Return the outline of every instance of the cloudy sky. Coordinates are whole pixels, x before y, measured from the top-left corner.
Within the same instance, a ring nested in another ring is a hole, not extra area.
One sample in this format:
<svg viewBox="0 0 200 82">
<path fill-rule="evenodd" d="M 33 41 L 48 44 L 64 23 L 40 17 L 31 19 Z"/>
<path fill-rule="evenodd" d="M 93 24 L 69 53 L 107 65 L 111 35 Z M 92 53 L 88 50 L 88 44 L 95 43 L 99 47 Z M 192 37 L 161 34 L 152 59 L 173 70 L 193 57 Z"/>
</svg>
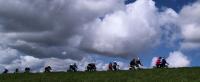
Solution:
<svg viewBox="0 0 200 82">
<path fill-rule="evenodd" d="M 54 71 L 65 71 L 70 64 L 77 63 L 80 70 L 84 70 L 86 65 L 89 63 L 96 63 L 98 70 L 107 70 L 107 64 L 112 61 L 117 61 L 119 64 L 121 69 L 127 69 L 131 59 L 135 57 L 140 57 L 144 65 L 144 68 L 149 68 L 153 66 L 156 57 L 161 56 L 165 57 L 169 63 L 171 67 L 183 67 L 200 66 L 199 60 L 200 56 L 200 1 L 196 0 L 122 0 L 0 0 L 0 71 L 3 71 L 6 67 L 11 72 L 18 67 L 21 71 L 26 67 L 30 67 L 35 72 L 42 71 L 45 66 L 51 66 Z"/>
</svg>

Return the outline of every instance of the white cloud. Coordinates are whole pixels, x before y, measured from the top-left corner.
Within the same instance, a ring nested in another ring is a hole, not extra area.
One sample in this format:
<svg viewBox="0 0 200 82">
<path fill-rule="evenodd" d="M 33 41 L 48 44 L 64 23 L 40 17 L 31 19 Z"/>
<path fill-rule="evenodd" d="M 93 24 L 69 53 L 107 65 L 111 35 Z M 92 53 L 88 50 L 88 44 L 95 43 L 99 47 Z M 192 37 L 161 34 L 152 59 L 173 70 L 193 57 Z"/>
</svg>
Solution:
<svg viewBox="0 0 200 82">
<path fill-rule="evenodd" d="M 16 58 L 19 58 L 19 52 L 17 50 L 5 47 L 6 48 L 0 47 L 0 64 L 9 64 L 13 61 L 12 60 L 18 59 Z"/>
<path fill-rule="evenodd" d="M 133 55 L 137 54 L 155 46 L 159 41 L 160 37 L 160 29 L 159 27 L 160 25 L 158 20 L 159 14 L 156 7 L 154 2 L 150 0 L 139 0 L 134 3 L 127 5 L 125 10 L 114 11 L 116 12 L 109 14 L 108 14 L 101 20 L 102 19 L 97 19 L 89 25 L 86 25 L 85 29 L 90 31 L 86 34 L 86 38 L 83 38 L 82 45 L 82 47 L 92 52 L 96 52 L 101 54 L 108 55 L 106 54 L 113 55 L 118 55 L 122 56 Z"/>
<path fill-rule="evenodd" d="M 190 66 L 191 61 L 188 59 L 188 57 L 181 52 L 179 51 L 175 51 L 170 53 L 168 58 L 166 59 L 169 64 L 169 67 L 185 67 Z"/>
<path fill-rule="evenodd" d="M 200 13 L 199 15 L 200 11 L 200 2 L 197 1 L 197 2 L 191 5 L 188 5 L 184 7 L 183 8 L 180 12 L 180 17 L 178 21 L 181 28 L 180 27 L 181 31 L 182 37 L 184 40 L 184 41 L 181 46 L 182 49 L 199 49 L 200 47 L 200 31 L 199 33 L 200 29 Z"/>
<path fill-rule="evenodd" d="M 185 42 L 181 43 L 181 49 L 184 50 L 196 50 L 200 49 L 200 43 L 198 42 Z"/>
</svg>

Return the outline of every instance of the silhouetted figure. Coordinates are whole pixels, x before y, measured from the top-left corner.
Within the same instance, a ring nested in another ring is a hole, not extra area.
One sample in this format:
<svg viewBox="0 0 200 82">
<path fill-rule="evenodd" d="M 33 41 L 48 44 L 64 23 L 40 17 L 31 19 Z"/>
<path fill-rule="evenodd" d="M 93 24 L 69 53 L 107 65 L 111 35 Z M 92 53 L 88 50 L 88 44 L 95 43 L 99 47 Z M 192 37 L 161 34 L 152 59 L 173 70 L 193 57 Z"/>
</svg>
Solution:
<svg viewBox="0 0 200 82">
<path fill-rule="evenodd" d="M 30 73 L 30 68 L 28 67 L 25 68 L 25 73 Z"/>
<path fill-rule="evenodd" d="M 78 67 L 77 66 L 75 62 L 73 65 L 72 63 L 69 67 L 68 71 L 71 72 L 77 72 Z"/>
<path fill-rule="evenodd" d="M 130 63 L 130 68 L 128 69 L 133 70 L 135 70 L 135 66 L 138 64 L 136 64 L 136 60 L 137 59 L 133 58 Z"/>
<path fill-rule="evenodd" d="M 168 68 L 168 64 L 169 65 L 164 57 L 162 57 L 161 62 L 161 63 L 160 67 L 163 68 Z"/>
<path fill-rule="evenodd" d="M 96 71 L 96 65 L 93 63 L 91 63 L 87 65 L 87 71 Z"/>
<path fill-rule="evenodd" d="M 4 69 L 3 74 L 7 74 L 8 73 L 8 69 Z"/>
<path fill-rule="evenodd" d="M 16 71 L 13 73 L 19 73 L 19 69 L 18 68 L 14 70 Z"/>
<path fill-rule="evenodd" d="M 156 59 L 156 68 L 160 68 L 161 66 L 161 57 L 158 57 L 157 61 Z"/>
<path fill-rule="evenodd" d="M 51 72 L 52 68 L 50 66 L 46 66 L 48 67 L 45 67 L 45 71 L 43 72 L 47 73 Z"/>
<path fill-rule="evenodd" d="M 136 61 L 136 65 L 137 63 L 136 68 L 137 66 L 140 70 L 140 66 L 144 66 L 143 65 L 140 60 L 139 57 Z"/>
<path fill-rule="evenodd" d="M 133 58 L 130 63 L 130 68 L 128 69 L 133 70 L 140 69 L 140 66 L 143 66 L 139 58 L 137 59 Z"/>
<path fill-rule="evenodd" d="M 113 71 L 113 66 L 111 62 L 110 62 L 108 66 L 108 71 Z"/>
<path fill-rule="evenodd" d="M 118 66 L 117 62 L 113 62 L 113 70 L 115 71 L 119 70 L 119 64 Z"/>
</svg>

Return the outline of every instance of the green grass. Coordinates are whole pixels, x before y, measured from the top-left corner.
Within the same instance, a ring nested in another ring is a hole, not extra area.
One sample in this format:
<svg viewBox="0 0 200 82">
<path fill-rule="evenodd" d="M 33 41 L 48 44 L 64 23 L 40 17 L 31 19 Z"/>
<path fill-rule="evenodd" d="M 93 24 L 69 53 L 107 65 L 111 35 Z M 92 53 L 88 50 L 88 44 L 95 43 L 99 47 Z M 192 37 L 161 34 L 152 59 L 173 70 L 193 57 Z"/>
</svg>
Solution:
<svg viewBox="0 0 200 82">
<path fill-rule="evenodd" d="M 70 72 L 50 73 L 45 73 L 27 74 L 1 74 L 0 77 L 0 82 L 200 82 L 200 68 L 194 67 L 192 68 L 187 68 L 169 69 L 149 69 L 133 71 L 126 71 L 108 72 L 78 72 L 74 73 Z"/>
</svg>

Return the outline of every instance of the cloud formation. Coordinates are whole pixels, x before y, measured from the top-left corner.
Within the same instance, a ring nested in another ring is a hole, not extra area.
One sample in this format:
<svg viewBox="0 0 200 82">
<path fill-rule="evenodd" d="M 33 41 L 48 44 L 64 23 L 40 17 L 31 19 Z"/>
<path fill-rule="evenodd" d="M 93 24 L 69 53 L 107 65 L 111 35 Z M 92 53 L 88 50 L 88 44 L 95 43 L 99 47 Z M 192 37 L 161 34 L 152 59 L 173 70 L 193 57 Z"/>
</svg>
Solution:
<svg viewBox="0 0 200 82">
<path fill-rule="evenodd" d="M 159 12 L 153 0 L 137 0 L 136 2 L 126 5 L 123 0 L 0 0 L 0 38 L 1 36 L 0 45 L 0 69 L 7 68 L 19 68 L 30 67 L 37 71 L 42 71 L 44 66 L 51 65 L 56 70 L 62 71 L 67 69 L 69 64 L 74 63 L 78 63 L 80 70 L 84 70 L 86 65 L 91 61 L 87 57 L 95 54 L 109 56 L 132 57 L 149 50 L 160 44 L 161 42 L 165 42 L 168 44 L 174 43 L 175 41 L 180 40 L 181 48 L 193 48 L 198 49 L 200 45 L 199 34 L 199 29 L 199 1 L 192 5 L 186 6 L 177 14 L 173 9 L 167 8 L 163 11 Z M 181 57 L 180 61 L 187 61 L 187 57 L 181 52 L 174 52 L 169 55 L 169 60 L 173 61 L 174 57 Z M 99 59 L 96 63 L 100 70 L 105 70 L 107 64 Z M 188 62 L 180 65 L 179 61 L 175 64 L 172 64 L 173 67 L 189 66 Z M 118 62 L 123 66 L 127 66 L 126 64 Z M 122 69 L 127 69 L 123 67 Z"/>
<path fill-rule="evenodd" d="M 1 45 L 5 45 L 9 47 L 17 50 L 22 53 L 36 57 L 41 58 L 54 57 L 61 58 L 65 58 L 80 59 L 84 56 L 84 52 L 79 49 L 79 44 L 81 40 L 83 31 L 82 25 L 94 20 L 99 17 L 103 16 L 107 13 L 123 8 L 124 4 L 122 0 L 103 0 L 99 1 L 93 0 L 84 0 L 86 1 L 78 0 L 42 0 L 44 1 L 38 0 L 16 0 L 14 1 L 10 0 L 4 1 L 6 0 L 0 0 L 0 28 L 1 28 L 0 32 L 0 36 L 5 37 L 1 43 Z M 66 52 L 68 53 L 62 56 L 62 52 Z"/>
<path fill-rule="evenodd" d="M 166 58 L 168 59 L 166 59 L 169 64 L 169 67 L 185 67 L 190 66 L 191 61 L 189 60 L 187 56 L 185 56 L 182 52 L 178 51 L 173 51 L 175 52 L 172 52 L 168 55 L 170 56 Z"/>
<path fill-rule="evenodd" d="M 66 1 L 62 0 L 42 0 L 44 1 L 37 0 L 33 1 L 29 0 L 18 0 L 14 1 L 8 0 L 0 0 L 1 7 L 0 10 L 0 23 L 1 29 L 0 36 L 2 36 L 1 45 L 17 50 L 19 53 L 39 58 L 47 58 L 51 57 L 60 58 L 81 59 L 85 56 L 92 53 L 113 56 L 114 55 L 122 56 L 126 56 L 130 55 L 135 56 L 141 52 L 153 47 L 159 42 L 159 35 L 160 31 L 159 26 L 159 12 L 158 12 L 154 2 L 150 0 L 141 0 L 131 4 L 127 5 L 124 4 L 124 1 L 120 0 L 103 0 L 99 1 L 93 0 L 70 0 Z"/>
<path fill-rule="evenodd" d="M 110 14 L 108 14 L 102 19 L 97 19 L 90 25 L 85 26 L 86 30 L 89 30 L 89 32 L 86 37 L 86 38 L 83 39 L 81 46 L 89 51 L 94 52 L 95 52 L 106 55 L 106 54 L 111 55 L 120 55 L 125 56 L 130 55 L 134 55 L 153 47 L 154 46 L 159 42 L 159 30 L 160 32 L 159 25 L 158 16 L 159 14 L 156 7 L 154 2 L 149 0 L 141 0 L 125 6 L 127 7 L 123 10 L 120 10 Z"/>
<path fill-rule="evenodd" d="M 200 14 L 199 16 L 200 10 L 200 3 L 198 0 L 197 2 L 191 5 L 190 5 L 183 7 L 183 8 L 180 12 L 180 16 L 178 21 L 180 26 L 182 37 L 184 39 L 184 43 L 183 41 L 181 47 L 183 49 L 199 49 L 200 47 L 200 32 L 199 34 L 200 26 L 199 28 L 200 24 Z"/>
</svg>

